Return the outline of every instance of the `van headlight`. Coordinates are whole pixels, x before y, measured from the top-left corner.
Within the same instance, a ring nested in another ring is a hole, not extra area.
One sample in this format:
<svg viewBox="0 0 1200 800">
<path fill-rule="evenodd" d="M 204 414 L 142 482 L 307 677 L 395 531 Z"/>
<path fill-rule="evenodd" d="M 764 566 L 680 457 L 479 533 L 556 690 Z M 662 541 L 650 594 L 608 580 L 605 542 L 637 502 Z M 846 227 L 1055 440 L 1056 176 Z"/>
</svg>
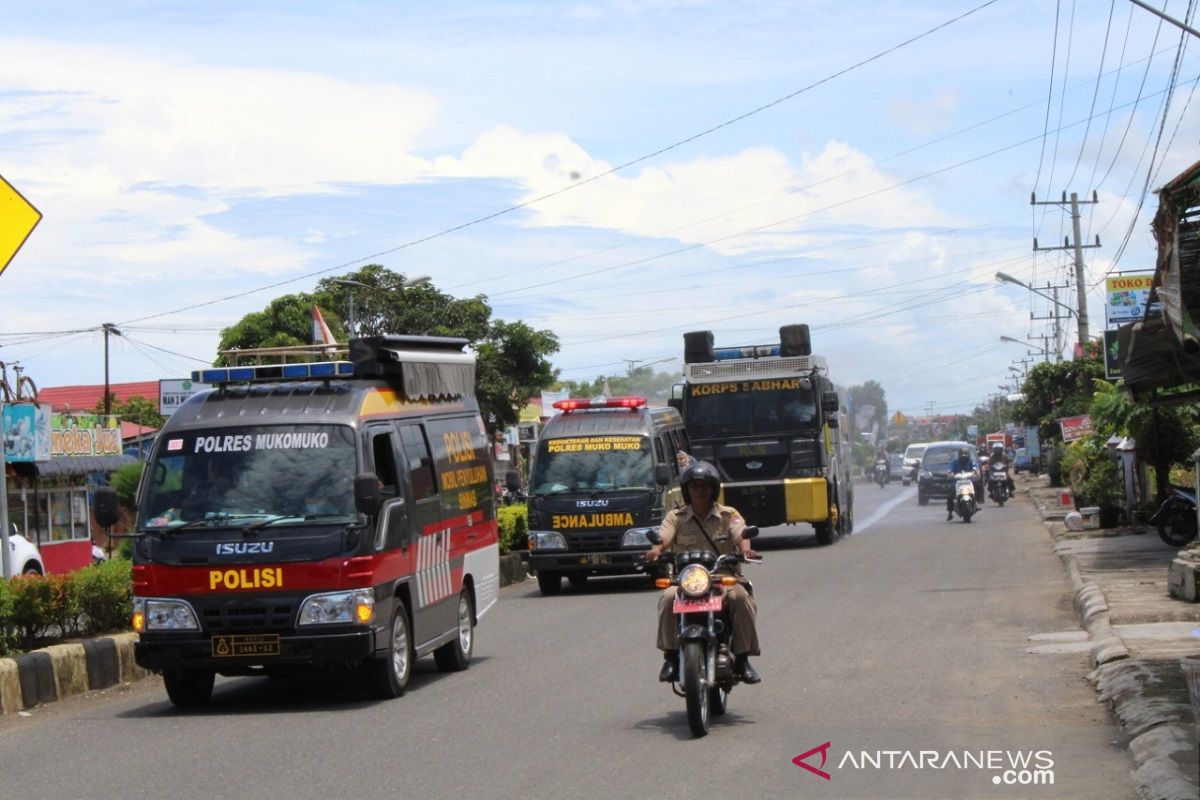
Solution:
<svg viewBox="0 0 1200 800">
<path fill-rule="evenodd" d="M 655 527 L 642 527 L 628 529 L 624 534 L 621 543 L 621 547 L 648 547 L 652 545 L 647 536 L 649 532 L 658 529 Z"/>
<path fill-rule="evenodd" d="M 530 531 L 528 538 L 529 550 L 567 550 L 567 545 L 566 540 L 562 534 L 556 531 Z"/>
<path fill-rule="evenodd" d="M 334 624 L 369 624 L 373 621 L 375 600 L 373 589 L 363 589 L 325 593 L 312 595 L 305 599 L 301 606 L 298 621 L 299 626 Z"/>
<path fill-rule="evenodd" d="M 198 631 L 199 627 L 196 614 L 188 602 L 176 599 L 158 598 L 134 598 L 132 625 L 135 632 L 152 631 Z"/>
<path fill-rule="evenodd" d="M 927 481 L 932 479 L 932 473 L 927 470 L 920 470 L 920 478 Z"/>
</svg>

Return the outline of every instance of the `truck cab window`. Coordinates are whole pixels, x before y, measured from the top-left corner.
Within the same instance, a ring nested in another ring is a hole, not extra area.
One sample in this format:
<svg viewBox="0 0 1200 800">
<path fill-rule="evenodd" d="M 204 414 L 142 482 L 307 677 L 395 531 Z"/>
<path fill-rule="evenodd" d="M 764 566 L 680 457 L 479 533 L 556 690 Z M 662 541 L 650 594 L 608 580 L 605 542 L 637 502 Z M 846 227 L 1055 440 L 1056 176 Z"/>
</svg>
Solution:
<svg viewBox="0 0 1200 800">
<path fill-rule="evenodd" d="M 401 438 L 408 470 L 413 490 L 414 501 L 436 496 L 436 486 L 433 469 L 433 464 L 428 445 L 419 427 L 410 425 L 401 427 Z"/>
<path fill-rule="evenodd" d="M 372 439 L 372 452 L 375 471 L 379 481 L 381 491 L 394 497 L 398 492 L 397 474 L 392 439 L 390 432 L 375 434 Z"/>
</svg>

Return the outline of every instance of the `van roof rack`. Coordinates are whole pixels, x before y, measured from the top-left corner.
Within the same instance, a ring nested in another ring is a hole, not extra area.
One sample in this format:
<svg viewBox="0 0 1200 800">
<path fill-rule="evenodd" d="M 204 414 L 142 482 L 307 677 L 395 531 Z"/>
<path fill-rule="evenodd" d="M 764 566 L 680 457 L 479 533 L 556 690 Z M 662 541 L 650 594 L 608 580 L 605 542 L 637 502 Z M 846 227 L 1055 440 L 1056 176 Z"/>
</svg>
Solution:
<svg viewBox="0 0 1200 800">
<path fill-rule="evenodd" d="M 250 358 L 254 363 L 192 371 L 192 381 L 222 386 L 232 383 L 253 383 L 364 378 L 379 378 L 396 385 L 403 395 L 411 399 L 468 396 L 474 391 L 475 356 L 464 351 L 470 340 L 460 338 L 409 336 L 378 336 L 350 340 L 349 345 L 321 345 L 263 348 L 222 351 L 222 355 L 237 363 Z M 339 355 L 344 359 L 328 360 Z M 321 357 L 327 360 L 312 360 Z"/>
</svg>

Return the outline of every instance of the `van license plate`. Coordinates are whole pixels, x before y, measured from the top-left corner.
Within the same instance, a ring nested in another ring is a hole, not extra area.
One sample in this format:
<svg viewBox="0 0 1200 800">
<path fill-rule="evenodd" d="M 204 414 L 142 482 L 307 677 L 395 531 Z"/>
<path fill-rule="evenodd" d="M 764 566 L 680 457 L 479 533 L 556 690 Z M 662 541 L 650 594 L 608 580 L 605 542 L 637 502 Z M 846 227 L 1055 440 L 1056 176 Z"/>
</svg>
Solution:
<svg viewBox="0 0 1200 800">
<path fill-rule="evenodd" d="M 280 655 L 280 638 L 278 634 L 258 634 L 256 635 L 221 635 L 212 637 L 212 656 L 217 657 L 274 656 Z"/>
<path fill-rule="evenodd" d="M 605 565 L 609 564 L 609 557 L 605 554 L 593 554 L 580 557 L 580 563 L 584 565 L 591 565 L 595 566 L 600 565 Z"/>
</svg>

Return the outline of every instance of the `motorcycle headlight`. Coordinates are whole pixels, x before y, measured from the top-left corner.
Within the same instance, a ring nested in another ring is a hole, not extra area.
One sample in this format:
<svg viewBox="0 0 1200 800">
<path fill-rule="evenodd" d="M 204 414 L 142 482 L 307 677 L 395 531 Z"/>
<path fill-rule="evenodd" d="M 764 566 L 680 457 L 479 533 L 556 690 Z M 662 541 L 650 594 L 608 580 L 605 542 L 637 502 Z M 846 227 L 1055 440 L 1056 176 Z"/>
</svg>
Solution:
<svg viewBox="0 0 1200 800">
<path fill-rule="evenodd" d="M 622 537 L 621 547 L 649 547 L 651 544 L 647 536 L 649 532 L 657 529 L 650 527 L 642 527 L 627 530 Z"/>
<path fill-rule="evenodd" d="M 679 577 L 679 587 L 686 596 L 702 596 L 710 590 L 711 582 L 711 575 L 707 569 L 697 564 L 693 564 L 684 568 Z"/>
<path fill-rule="evenodd" d="M 554 531 L 530 531 L 528 538 L 529 550 L 567 550 L 567 545 L 565 538 L 561 533 Z"/>
<path fill-rule="evenodd" d="M 132 621 L 135 632 L 152 631 L 198 631 L 199 627 L 196 615 L 190 604 L 183 600 L 159 598 L 135 598 Z"/>
<path fill-rule="evenodd" d="M 330 624 L 369 624 L 374 618 L 374 593 L 372 589 L 357 589 L 348 591 L 325 593 L 312 595 L 305 599 L 300 609 L 298 621 L 299 626 Z"/>
</svg>

